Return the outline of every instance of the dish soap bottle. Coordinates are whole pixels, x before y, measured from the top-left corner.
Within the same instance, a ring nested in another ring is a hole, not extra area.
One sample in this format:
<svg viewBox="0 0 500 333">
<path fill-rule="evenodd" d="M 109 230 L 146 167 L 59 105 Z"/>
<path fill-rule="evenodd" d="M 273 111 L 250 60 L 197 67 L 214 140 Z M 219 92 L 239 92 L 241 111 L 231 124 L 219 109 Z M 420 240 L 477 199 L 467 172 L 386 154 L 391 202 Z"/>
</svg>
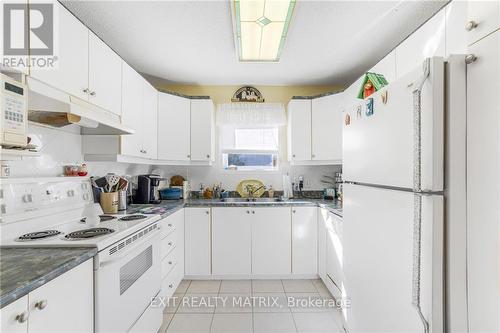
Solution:
<svg viewBox="0 0 500 333">
<path fill-rule="evenodd" d="M 270 185 L 268 191 L 269 198 L 273 198 L 274 196 L 274 190 L 272 186 L 273 185 Z"/>
</svg>

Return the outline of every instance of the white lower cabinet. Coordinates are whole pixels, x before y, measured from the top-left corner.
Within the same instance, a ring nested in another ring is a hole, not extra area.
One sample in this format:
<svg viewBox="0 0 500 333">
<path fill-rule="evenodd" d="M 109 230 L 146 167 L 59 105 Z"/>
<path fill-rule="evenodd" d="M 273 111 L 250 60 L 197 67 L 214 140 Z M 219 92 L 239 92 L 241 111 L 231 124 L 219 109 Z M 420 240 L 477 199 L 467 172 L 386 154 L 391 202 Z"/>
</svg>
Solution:
<svg viewBox="0 0 500 333">
<path fill-rule="evenodd" d="M 292 207 L 292 274 L 318 274 L 318 230 L 317 207 Z"/>
<path fill-rule="evenodd" d="M 251 274 L 252 263 L 251 262 L 252 255 L 251 246 L 251 210 L 245 207 L 227 207 L 223 208 L 212 208 L 212 273 L 215 275 L 247 275 Z"/>
<path fill-rule="evenodd" d="M 274 207 L 258 208 L 251 207 L 252 221 L 252 273 L 255 275 L 266 275 L 287 274 L 291 274 L 291 208 Z"/>
<path fill-rule="evenodd" d="M 342 284 L 343 280 L 342 262 L 343 254 L 342 231 L 342 218 L 334 214 L 329 212 L 326 222 L 326 257 L 325 255 L 326 264 L 325 268 L 326 274 L 326 278 L 324 282 L 334 297 L 339 298 L 341 297 Z"/>
<path fill-rule="evenodd" d="M 41 286 L 18 300 L 1 309 L 1 332 L 94 332 L 94 309 L 93 260 L 87 261 Z"/>
<path fill-rule="evenodd" d="M 29 317 L 28 306 L 28 294 L 1 309 L 0 314 L 0 332 L 17 333 L 26 333 L 28 330 L 28 321 Z"/>
<path fill-rule="evenodd" d="M 203 275 L 211 275 L 211 219 L 210 208 L 185 208 L 185 275 L 190 276 Z"/>
<path fill-rule="evenodd" d="M 327 232 L 326 225 L 328 218 L 328 209 L 320 208 L 318 214 L 318 274 L 320 278 L 324 281 L 326 280 L 326 246 Z"/>
</svg>

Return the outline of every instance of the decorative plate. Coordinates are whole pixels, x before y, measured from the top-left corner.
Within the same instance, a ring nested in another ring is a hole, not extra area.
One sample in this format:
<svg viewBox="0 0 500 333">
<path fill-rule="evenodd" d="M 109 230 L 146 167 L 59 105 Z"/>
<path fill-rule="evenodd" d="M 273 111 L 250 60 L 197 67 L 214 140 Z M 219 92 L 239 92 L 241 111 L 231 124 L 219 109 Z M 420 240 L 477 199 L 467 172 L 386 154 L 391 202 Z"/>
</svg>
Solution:
<svg viewBox="0 0 500 333">
<path fill-rule="evenodd" d="M 260 188 L 254 193 L 253 197 L 260 197 L 264 194 L 265 190 L 264 184 L 262 181 L 253 179 L 247 179 L 249 180 L 244 180 L 240 181 L 236 188 L 236 190 L 240 195 L 241 197 L 245 198 L 249 197 L 249 192 L 247 191 L 252 189 L 254 190 Z"/>
</svg>

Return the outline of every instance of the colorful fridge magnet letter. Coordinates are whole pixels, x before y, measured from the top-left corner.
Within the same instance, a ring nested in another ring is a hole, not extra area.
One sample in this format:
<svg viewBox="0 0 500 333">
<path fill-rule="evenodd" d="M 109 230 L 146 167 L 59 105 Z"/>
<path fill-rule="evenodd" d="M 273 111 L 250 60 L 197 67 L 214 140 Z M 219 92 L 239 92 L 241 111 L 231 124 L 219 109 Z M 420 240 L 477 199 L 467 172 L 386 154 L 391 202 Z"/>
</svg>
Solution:
<svg viewBox="0 0 500 333">
<path fill-rule="evenodd" d="M 358 119 L 360 119 L 362 116 L 362 108 L 360 104 L 357 108 L 357 110 L 356 114 Z"/>
<path fill-rule="evenodd" d="M 384 90 L 381 94 L 381 99 L 383 104 L 387 104 L 387 96 L 388 98 L 387 94 L 388 96 L 387 90 Z"/>
<path fill-rule="evenodd" d="M 345 116 L 345 124 L 346 126 L 350 125 L 351 119 L 350 115 L 347 113 Z"/>
<path fill-rule="evenodd" d="M 366 116 L 370 116 L 373 115 L 374 111 L 373 106 L 373 98 L 369 98 L 366 102 L 366 108 L 365 112 Z"/>
</svg>

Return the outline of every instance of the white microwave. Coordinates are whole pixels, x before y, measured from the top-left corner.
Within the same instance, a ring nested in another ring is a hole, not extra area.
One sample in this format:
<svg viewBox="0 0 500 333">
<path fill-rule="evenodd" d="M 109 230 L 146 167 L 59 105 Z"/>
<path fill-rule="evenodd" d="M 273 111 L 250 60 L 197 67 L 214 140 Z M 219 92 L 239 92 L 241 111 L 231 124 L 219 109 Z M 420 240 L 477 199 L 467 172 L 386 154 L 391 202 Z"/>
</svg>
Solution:
<svg viewBox="0 0 500 333">
<path fill-rule="evenodd" d="M 3 74 L 0 74 L 1 78 L 0 101 L 1 112 L 0 113 L 0 145 L 6 147 L 25 147 L 27 144 L 27 106 L 28 102 L 27 95 L 28 90 L 27 86 Z"/>
</svg>

